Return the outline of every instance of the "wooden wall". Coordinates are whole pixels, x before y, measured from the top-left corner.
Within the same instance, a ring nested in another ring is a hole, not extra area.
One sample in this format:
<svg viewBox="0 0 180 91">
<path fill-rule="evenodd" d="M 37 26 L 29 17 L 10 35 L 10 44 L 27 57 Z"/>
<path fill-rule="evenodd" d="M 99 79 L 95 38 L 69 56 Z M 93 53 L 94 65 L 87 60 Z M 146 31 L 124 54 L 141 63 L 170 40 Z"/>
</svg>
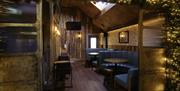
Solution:
<svg viewBox="0 0 180 91">
<path fill-rule="evenodd" d="M 35 3 L 31 6 L 36 6 L 35 11 L 33 8 L 32 12 L 36 15 L 33 15 L 37 18 L 34 18 L 33 16 L 29 16 L 27 17 L 32 17 L 26 20 L 22 22 L 19 22 L 19 19 L 15 15 L 11 15 L 10 18 L 15 21 L 1 22 L 0 27 L 5 28 L 11 27 L 19 29 L 24 30 L 24 32 L 27 32 L 26 28 L 23 27 L 26 27 L 35 28 L 35 33 L 34 31 L 36 38 L 36 42 L 35 44 L 37 48 L 34 48 L 37 50 L 31 51 L 21 51 L 16 53 L 12 52 L 8 52 L 6 51 L 2 53 L 0 53 L 0 91 L 41 91 L 42 89 L 42 71 L 41 69 L 42 65 L 41 63 L 43 58 L 42 57 L 43 49 L 42 44 L 43 46 L 42 31 L 42 2 L 41 0 L 39 1 L 41 2 Z M 28 32 L 30 33 L 25 34 L 23 38 L 28 38 L 29 35 L 31 35 L 31 32 Z M 31 44 L 25 44 L 28 45 L 24 48 L 31 49 L 29 46 L 33 45 Z M 21 47 L 22 46 L 21 43 L 16 42 L 14 43 L 20 46 Z M 33 17 L 33 19 L 36 19 L 32 21 L 34 22 L 27 22 L 30 21 L 29 19 L 30 19 Z M 13 3 L 16 7 L 17 5 L 21 6 L 21 4 Z M 7 37 L 10 37 L 12 35 L 7 35 Z M 26 5 L 22 7 L 26 7 L 27 9 Z M 32 7 L 28 7 L 30 8 L 32 9 Z M 28 6 L 28 3 L 26 3 L 27 5 Z M 21 18 L 21 17 L 22 16 L 18 17 Z M 17 37 L 19 37 L 18 34 Z"/>
<path fill-rule="evenodd" d="M 115 30 L 108 32 L 108 47 L 114 49 L 122 50 L 137 51 L 138 49 L 137 50 L 138 42 L 138 26 L 137 24 L 135 25 L 130 26 Z M 163 18 L 158 18 L 148 21 L 144 22 L 143 35 L 143 46 L 146 47 L 161 47 L 162 32 L 161 33 L 162 28 L 161 27 L 163 22 Z M 128 31 L 129 33 L 129 42 L 127 43 L 119 43 L 119 32 L 122 31 Z"/>
<path fill-rule="evenodd" d="M 24 55 L 19 55 L 14 56 L 1 56 L 0 59 L 0 91 L 33 91 L 38 91 L 39 86 L 38 83 L 38 61 L 36 57 L 34 56 L 28 55 L 30 56 Z"/>
<path fill-rule="evenodd" d="M 101 31 L 96 27 L 93 24 L 91 18 L 89 18 L 77 8 L 75 7 L 71 8 L 67 7 L 60 7 L 62 8 L 57 8 L 55 9 L 54 20 L 55 23 L 54 23 L 58 28 L 60 32 L 60 41 L 59 45 L 60 49 L 60 56 L 61 54 L 61 53 L 66 52 L 73 58 L 84 59 L 85 57 L 85 49 L 87 46 L 87 36 L 90 34 L 95 34 Z M 81 30 L 75 31 L 70 31 L 66 30 L 66 26 L 65 25 L 67 21 L 80 21 L 81 23 Z M 80 33 L 81 37 L 79 38 L 78 36 Z"/>
<path fill-rule="evenodd" d="M 165 66 L 164 68 L 165 62 L 164 49 L 162 48 L 143 48 L 142 60 L 139 64 L 141 69 L 139 69 L 140 73 L 139 78 L 140 78 L 139 83 L 140 81 L 140 91 L 164 91 L 165 85 Z"/>
</svg>

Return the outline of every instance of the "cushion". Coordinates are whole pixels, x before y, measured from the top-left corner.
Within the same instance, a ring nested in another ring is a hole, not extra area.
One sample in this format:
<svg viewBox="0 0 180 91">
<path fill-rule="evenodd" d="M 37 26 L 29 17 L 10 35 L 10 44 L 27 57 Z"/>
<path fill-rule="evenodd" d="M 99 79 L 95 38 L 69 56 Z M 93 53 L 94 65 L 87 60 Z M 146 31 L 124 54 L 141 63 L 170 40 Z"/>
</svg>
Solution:
<svg viewBox="0 0 180 91">
<path fill-rule="evenodd" d="M 129 52 L 128 55 L 128 60 L 129 64 L 134 66 L 137 67 L 138 67 L 138 53 L 136 52 Z"/>
<path fill-rule="evenodd" d="M 117 75 L 115 76 L 115 80 L 119 85 L 120 83 L 123 87 L 128 88 L 128 74 L 119 74 L 121 75 Z"/>
<path fill-rule="evenodd" d="M 134 77 L 138 75 L 138 68 L 132 68 L 130 69 L 129 69 L 128 73 L 129 75 Z"/>
<path fill-rule="evenodd" d="M 96 64 L 97 66 L 97 61 L 92 61 L 92 64 Z"/>
</svg>

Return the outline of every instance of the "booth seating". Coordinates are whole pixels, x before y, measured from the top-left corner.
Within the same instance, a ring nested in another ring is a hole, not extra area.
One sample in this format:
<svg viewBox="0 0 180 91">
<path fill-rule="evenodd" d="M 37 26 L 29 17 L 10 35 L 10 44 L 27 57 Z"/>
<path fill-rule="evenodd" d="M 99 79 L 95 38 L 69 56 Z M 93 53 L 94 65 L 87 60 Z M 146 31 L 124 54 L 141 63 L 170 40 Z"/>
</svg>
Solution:
<svg viewBox="0 0 180 91">
<path fill-rule="evenodd" d="M 128 70 L 128 73 L 115 75 L 114 79 L 116 87 L 120 87 L 116 85 L 119 85 L 123 87 L 129 91 L 138 91 L 138 68 L 132 68 Z"/>
<path fill-rule="evenodd" d="M 99 54 L 99 68 L 102 70 L 112 69 L 114 66 L 114 64 L 110 63 L 104 61 L 104 59 L 109 58 L 121 58 L 129 60 L 125 63 L 123 63 L 117 64 L 118 68 L 118 72 L 114 75 L 113 76 L 115 77 L 111 77 L 112 79 L 110 80 L 115 80 L 112 82 L 115 82 L 117 86 L 118 85 L 119 85 L 123 87 L 128 90 L 131 90 L 133 87 L 133 90 L 131 91 L 137 91 L 138 87 L 137 85 L 138 83 L 138 79 L 137 81 L 138 75 L 138 54 L 137 52 L 121 51 L 100 51 Z M 104 81 L 105 83 L 107 82 L 106 79 L 109 79 L 106 76 Z"/>
<path fill-rule="evenodd" d="M 99 62 L 99 68 L 101 69 L 110 68 L 114 66 L 114 64 L 110 63 L 104 61 L 104 59 L 109 58 L 120 58 L 127 59 L 128 61 L 128 62 L 121 64 L 122 63 L 118 64 L 117 65 L 117 66 L 123 68 L 127 68 L 126 71 L 127 73 L 129 69 L 133 68 L 137 68 L 138 66 L 138 53 L 136 52 L 122 51 L 100 51 L 99 54 L 99 58 L 98 56 L 99 60 L 98 58 Z"/>
</svg>

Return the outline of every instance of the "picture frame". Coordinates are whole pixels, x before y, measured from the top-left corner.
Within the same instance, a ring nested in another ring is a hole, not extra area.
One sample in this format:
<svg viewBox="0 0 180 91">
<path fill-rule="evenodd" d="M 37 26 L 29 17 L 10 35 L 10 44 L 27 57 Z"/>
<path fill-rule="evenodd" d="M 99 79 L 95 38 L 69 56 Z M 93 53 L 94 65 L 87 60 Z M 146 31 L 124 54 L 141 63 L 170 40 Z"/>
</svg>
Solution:
<svg viewBox="0 0 180 91">
<path fill-rule="evenodd" d="M 121 31 L 123 32 L 119 32 L 119 37 L 118 35 L 119 39 L 119 43 L 129 43 L 129 31 Z"/>
</svg>

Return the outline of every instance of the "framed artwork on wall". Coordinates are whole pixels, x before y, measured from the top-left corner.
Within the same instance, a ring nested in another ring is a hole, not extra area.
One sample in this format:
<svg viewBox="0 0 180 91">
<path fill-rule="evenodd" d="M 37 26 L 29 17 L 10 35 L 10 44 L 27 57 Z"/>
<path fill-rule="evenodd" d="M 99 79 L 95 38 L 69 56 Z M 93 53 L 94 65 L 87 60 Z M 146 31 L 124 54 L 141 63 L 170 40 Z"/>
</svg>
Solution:
<svg viewBox="0 0 180 91">
<path fill-rule="evenodd" d="M 123 32 L 119 32 L 119 43 L 129 43 L 129 31 L 121 31 Z"/>
</svg>

